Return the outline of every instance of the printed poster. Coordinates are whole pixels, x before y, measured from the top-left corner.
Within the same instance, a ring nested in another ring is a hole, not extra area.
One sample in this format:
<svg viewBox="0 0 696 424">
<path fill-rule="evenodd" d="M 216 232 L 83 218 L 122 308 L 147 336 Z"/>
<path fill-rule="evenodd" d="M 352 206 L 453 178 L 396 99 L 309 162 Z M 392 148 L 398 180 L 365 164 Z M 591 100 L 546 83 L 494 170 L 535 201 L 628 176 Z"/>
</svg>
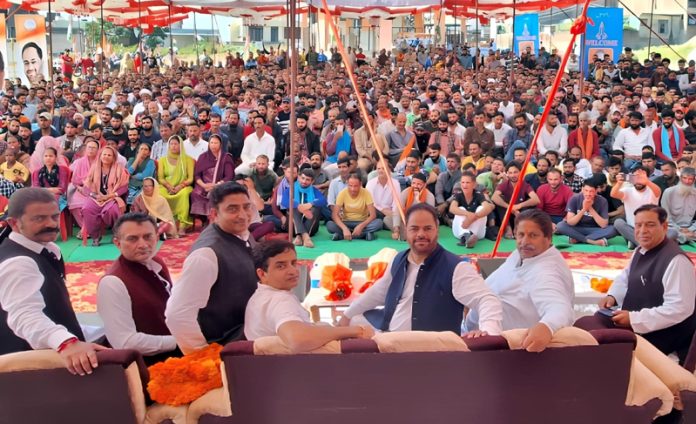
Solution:
<svg viewBox="0 0 696 424">
<path fill-rule="evenodd" d="M 528 47 L 533 55 L 538 55 L 539 47 L 539 19 L 538 14 L 534 13 L 529 13 L 531 14 L 515 15 L 514 28 L 515 30 L 513 43 L 515 55 L 520 56 L 521 52 L 526 52 Z"/>
</svg>

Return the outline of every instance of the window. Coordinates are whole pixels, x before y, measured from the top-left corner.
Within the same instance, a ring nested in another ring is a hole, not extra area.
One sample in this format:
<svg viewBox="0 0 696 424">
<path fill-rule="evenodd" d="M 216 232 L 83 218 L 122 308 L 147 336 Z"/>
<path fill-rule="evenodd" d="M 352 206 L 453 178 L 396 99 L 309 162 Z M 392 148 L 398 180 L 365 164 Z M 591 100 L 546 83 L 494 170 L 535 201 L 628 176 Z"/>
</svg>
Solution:
<svg viewBox="0 0 696 424">
<path fill-rule="evenodd" d="M 250 41 L 253 42 L 259 42 L 263 41 L 263 27 L 261 26 L 249 26 L 249 31 Z"/>
<path fill-rule="evenodd" d="M 696 8 L 696 0 L 688 0 L 688 8 Z"/>
<path fill-rule="evenodd" d="M 271 27 L 270 40 L 270 41 L 274 43 L 278 42 L 278 37 L 279 31 L 278 27 L 275 26 Z"/>
<path fill-rule="evenodd" d="M 661 34 L 666 34 L 667 32 L 668 25 L 668 21 L 666 20 L 659 20 L 658 23 L 658 33 Z"/>
</svg>

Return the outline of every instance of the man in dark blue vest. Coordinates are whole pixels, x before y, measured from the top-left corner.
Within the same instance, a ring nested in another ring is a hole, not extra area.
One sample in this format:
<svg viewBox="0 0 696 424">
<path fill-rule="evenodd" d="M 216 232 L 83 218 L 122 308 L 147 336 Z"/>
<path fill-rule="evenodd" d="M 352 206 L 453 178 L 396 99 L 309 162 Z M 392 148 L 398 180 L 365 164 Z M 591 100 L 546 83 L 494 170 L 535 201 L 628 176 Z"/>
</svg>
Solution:
<svg viewBox="0 0 696 424">
<path fill-rule="evenodd" d="M 258 279 L 250 250 L 256 243 L 248 230 L 252 214 L 252 204 L 246 188 L 232 181 L 214 186 L 210 193 L 211 224 L 202 232 L 185 261 L 180 278 L 173 286 L 165 311 L 166 323 L 182 352 L 189 353 L 201 349 L 214 342 L 223 344 L 243 338 L 245 308 L 256 288 Z"/>
<path fill-rule="evenodd" d="M 387 272 L 346 310 L 338 325 L 348 325 L 351 319 L 360 320 L 362 314 L 379 331 L 452 331 L 460 335 L 465 306 L 477 311 L 481 317 L 480 333 L 499 334 L 501 330 L 502 316 L 502 307 L 500 302 L 487 286 L 472 264 L 445 250 L 438 242 L 438 212 L 433 206 L 423 203 L 412 206 L 406 213 L 406 233 L 409 249 L 399 253 L 387 267 Z M 380 306 L 385 306 L 380 310 L 374 310 Z"/>
<path fill-rule="evenodd" d="M 696 314 L 694 313 L 696 301 L 696 275 L 693 264 L 677 243 L 667 237 L 667 212 L 661 207 L 654 205 L 644 205 L 635 210 L 635 236 L 639 246 L 634 252 L 629 265 L 614 281 L 606 296 L 599 305 L 602 310 L 592 317 L 584 317 L 577 321 L 576 326 L 587 329 L 613 327 L 628 328 L 641 335 L 665 354 L 677 353 L 681 363 L 684 361 L 696 328 Z"/>
<path fill-rule="evenodd" d="M 106 348 L 95 344 L 84 342 L 84 336 L 71 305 L 65 282 L 65 269 L 60 250 L 54 242 L 59 231 L 59 209 L 54 194 L 43 188 L 24 188 L 15 192 L 10 199 L 7 220 L 13 231 L 0 246 L 0 354 L 40 349 L 52 349 L 58 352 L 70 373 L 82 375 L 89 374 L 99 365 L 95 352 Z"/>
</svg>

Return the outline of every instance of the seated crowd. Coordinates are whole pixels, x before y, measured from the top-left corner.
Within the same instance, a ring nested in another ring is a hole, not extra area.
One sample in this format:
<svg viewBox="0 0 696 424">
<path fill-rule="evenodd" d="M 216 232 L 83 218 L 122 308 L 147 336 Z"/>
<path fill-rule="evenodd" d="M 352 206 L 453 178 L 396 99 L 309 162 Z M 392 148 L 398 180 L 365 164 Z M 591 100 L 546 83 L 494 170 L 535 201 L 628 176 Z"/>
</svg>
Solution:
<svg viewBox="0 0 696 424">
<path fill-rule="evenodd" d="M 618 233 L 637 249 L 600 306 L 610 313 L 583 318 L 574 324 L 584 328 L 627 328 L 641 334 L 665 354 L 675 353 L 683 363 L 696 326 L 696 278 L 693 265 L 679 244 L 694 241 L 696 202 L 692 158 L 696 145 L 696 104 L 692 95 L 633 70 L 630 50 L 621 58 L 622 74 L 598 59 L 583 97 L 571 91 L 578 72 L 570 72 L 557 94 L 543 90 L 555 73 L 527 56 L 519 67 L 512 99 L 498 52 L 485 60 L 476 74 L 456 54 L 430 50 L 436 66 L 392 76 L 387 58 L 357 66 L 359 90 L 349 87 L 343 66 L 303 59 L 298 99 L 287 98 L 287 72 L 274 60 L 244 71 L 232 65 L 227 69 L 148 69 L 148 80 L 134 73 L 111 77 L 104 83 L 89 77 L 55 88 L 47 98 L 45 82 L 29 90 L 6 83 L 7 122 L 0 146 L 4 151 L 0 183 L 12 232 L 0 247 L 0 354 L 35 349 L 58 350 L 71 373 L 86 374 L 98 365 L 95 352 L 104 347 L 87 342 L 69 303 L 60 248 L 54 243 L 63 214 L 69 214 L 96 246 L 109 226 L 121 254 L 99 283 L 97 302 L 110 346 L 139 350 L 150 362 L 199 350 L 210 344 L 277 335 L 294 351 L 310 351 L 332 340 L 372 336 L 375 331 L 452 331 L 470 338 L 517 328 L 528 329 L 522 346 L 533 353 L 545 350 L 555 332 L 575 323 L 571 269 L 552 242 L 554 234 L 566 235 L 571 243 L 605 244 Z M 386 274 L 346 309 L 337 327 L 314 325 L 291 290 L 300 283 L 295 246 L 313 247 L 312 238 L 323 224 L 335 240 L 374 239 L 383 228 L 408 245 L 388 264 Z M 516 250 L 485 280 L 469 261 L 441 247 L 440 226 L 445 225 L 466 248 L 497 234 L 507 209 L 511 219 L 505 236 L 515 240 Z M 157 238 L 192 232 L 199 220 L 203 226 L 175 282 L 156 252 Z M 538 108 L 549 95 L 555 100 L 530 162 L 522 169 L 538 124 Z M 287 231 L 289 202 L 293 201 L 294 242 L 261 239 L 272 231 Z M 643 66 L 664 73 L 669 64 L 656 56 Z M 296 132 L 290 132 L 290 101 L 297 104 Z M 357 112 L 356 97 L 366 101 L 370 114 L 364 118 Z M 38 129 L 32 133 L 30 114 L 38 119 Z M 695 68 L 680 65 L 692 80 Z M 398 61 L 417 57 L 410 49 Z M 522 184 L 511 209 L 516 184 Z"/>
</svg>

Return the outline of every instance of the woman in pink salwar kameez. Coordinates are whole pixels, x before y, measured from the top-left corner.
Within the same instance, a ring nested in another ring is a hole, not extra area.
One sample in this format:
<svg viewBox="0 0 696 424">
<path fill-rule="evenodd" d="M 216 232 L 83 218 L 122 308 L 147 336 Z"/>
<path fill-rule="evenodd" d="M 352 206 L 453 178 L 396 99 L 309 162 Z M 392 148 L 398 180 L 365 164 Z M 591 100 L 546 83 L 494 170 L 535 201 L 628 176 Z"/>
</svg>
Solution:
<svg viewBox="0 0 696 424">
<path fill-rule="evenodd" d="M 91 168 L 97 161 L 99 150 L 99 142 L 94 138 L 89 136 L 84 139 L 85 151 L 84 156 L 76 160 L 71 166 L 72 176 L 70 185 L 68 189 L 68 207 L 79 227 L 83 227 L 82 209 L 88 200 L 89 190 L 83 186 Z M 79 233 L 78 237 L 81 237 L 81 233 Z"/>
<path fill-rule="evenodd" d="M 93 239 L 92 246 L 99 246 L 104 229 L 112 226 L 115 222 L 125 211 L 126 205 L 122 197 L 128 192 L 129 174 L 123 166 L 117 163 L 118 152 L 110 146 L 105 146 L 100 153 L 99 158 L 90 170 L 83 186 L 88 190 L 89 200 L 85 202 L 82 212 L 84 222 L 83 237 L 87 234 Z"/>
</svg>

